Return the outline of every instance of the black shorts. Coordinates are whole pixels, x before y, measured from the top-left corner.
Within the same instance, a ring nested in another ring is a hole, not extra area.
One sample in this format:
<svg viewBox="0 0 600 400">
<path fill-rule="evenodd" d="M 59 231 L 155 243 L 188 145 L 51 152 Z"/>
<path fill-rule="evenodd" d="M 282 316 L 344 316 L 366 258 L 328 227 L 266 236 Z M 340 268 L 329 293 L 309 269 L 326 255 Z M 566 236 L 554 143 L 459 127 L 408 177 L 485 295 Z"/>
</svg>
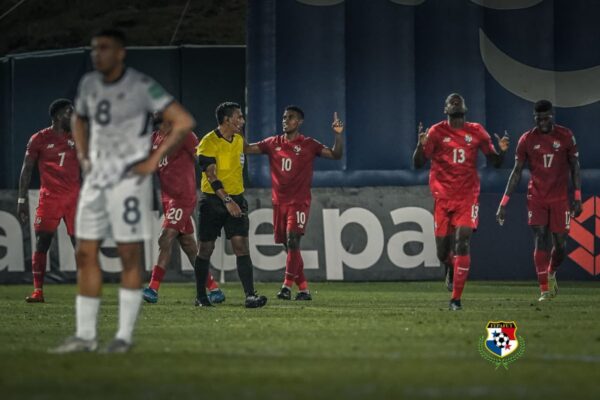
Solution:
<svg viewBox="0 0 600 400">
<path fill-rule="evenodd" d="M 244 214 L 238 218 L 231 216 L 227 210 L 222 200 L 216 195 L 203 193 L 199 203 L 199 219 L 198 230 L 199 240 L 203 242 L 210 242 L 215 241 L 217 237 L 221 235 L 222 228 L 225 228 L 225 234 L 227 239 L 237 236 L 248 237 L 249 230 L 248 205 L 243 195 L 232 195 L 231 197 L 239 206 Z"/>
</svg>

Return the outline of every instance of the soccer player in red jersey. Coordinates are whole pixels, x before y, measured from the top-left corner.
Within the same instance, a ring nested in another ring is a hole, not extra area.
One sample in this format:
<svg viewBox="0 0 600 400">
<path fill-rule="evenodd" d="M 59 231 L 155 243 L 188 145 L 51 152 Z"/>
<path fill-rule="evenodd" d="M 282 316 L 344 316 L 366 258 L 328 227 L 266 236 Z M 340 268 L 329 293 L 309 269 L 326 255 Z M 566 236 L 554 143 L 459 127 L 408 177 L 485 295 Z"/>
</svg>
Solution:
<svg viewBox="0 0 600 400">
<path fill-rule="evenodd" d="M 413 163 L 416 168 L 424 167 L 427 159 L 431 159 L 431 166 L 429 184 L 435 202 L 434 209 L 434 228 L 438 258 L 446 267 L 448 272 L 453 271 L 452 295 L 449 305 L 450 310 L 462 310 L 461 297 L 470 267 L 470 239 L 473 231 L 478 225 L 480 182 L 477 170 L 477 157 L 479 149 L 496 168 L 500 167 L 509 144 L 508 136 L 500 138 L 496 134 L 499 144 L 500 152 L 496 151 L 489 135 L 481 124 L 465 121 L 467 109 L 463 98 L 460 94 L 454 93 L 448 96 L 445 102 L 444 112 L 447 116 L 447 120 L 437 123 L 424 132 L 420 124 L 418 142 L 413 157 Z"/>
<path fill-rule="evenodd" d="M 506 213 L 506 206 L 511 195 L 519 183 L 524 165 L 527 161 L 531 174 L 527 194 L 528 224 L 533 228 L 535 245 L 534 252 L 534 261 L 541 293 L 539 301 L 546 301 L 556 296 L 558 289 L 555 273 L 566 256 L 566 241 L 570 227 L 570 218 L 579 216 L 582 211 L 580 167 L 575 137 L 569 129 L 554 123 L 552 102 L 541 100 L 534 104 L 534 118 L 536 126 L 522 135 L 517 146 L 514 167 L 508 181 L 507 186 L 496 215 L 499 224 L 503 225 Z M 570 208 L 568 195 L 569 175 L 570 173 L 574 190 L 574 200 Z"/>
<path fill-rule="evenodd" d="M 47 252 L 51 244 L 52 238 L 62 218 L 65 222 L 69 234 L 74 244 L 74 221 L 80 185 L 80 170 L 70 126 L 70 120 L 73 109 L 72 101 L 65 99 L 57 99 L 49 106 L 49 113 L 53 125 L 34 134 L 28 142 L 19 182 L 17 214 L 21 222 L 26 223 L 28 216 L 28 190 L 34 166 L 37 161 L 41 182 L 39 197 L 39 202 L 34 223 L 34 227 L 36 239 L 36 249 L 32 257 L 32 268 L 34 291 L 30 296 L 26 297 L 26 301 L 30 303 L 37 303 L 44 302 L 43 289 L 43 281 L 46 268 Z"/>
<path fill-rule="evenodd" d="M 312 300 L 304 273 L 304 266 L 300 250 L 300 240 L 305 230 L 309 214 L 311 198 L 311 187 L 313 172 L 313 161 L 318 156 L 329 159 L 340 160 L 343 154 L 343 124 L 335 112 L 332 127 L 335 134 L 335 141 L 332 148 L 325 146 L 314 139 L 303 135 L 300 131 L 304 118 L 304 111 L 296 106 L 287 106 L 284 112 L 282 122 L 284 134 L 272 136 L 254 144 L 246 144 L 244 152 L 248 154 L 265 154 L 269 156 L 272 184 L 273 222 L 275 242 L 283 244 L 287 252 L 285 278 L 281 289 L 276 297 L 286 300 L 291 300 L 291 290 L 295 281 L 300 291 L 296 294 L 295 300 Z"/>
<path fill-rule="evenodd" d="M 158 291 L 166 271 L 166 267 L 171 258 L 173 241 L 177 240 L 193 266 L 198 251 L 192 219 L 192 214 L 197 202 L 195 165 L 196 161 L 196 148 L 199 143 L 195 134 L 190 132 L 180 147 L 172 153 L 160 160 L 157 172 L 159 176 L 164 217 L 161 234 L 158 241 L 159 245 L 159 253 L 157 262 L 152 271 L 152 276 L 149 285 L 143 292 L 143 297 L 146 302 L 153 303 L 158 303 Z M 171 132 L 171 126 L 169 122 L 162 120 L 162 116 L 158 113 L 153 116 L 155 125 L 160 128 L 152 134 L 153 151 L 159 148 L 163 141 Z M 212 303 L 220 303 L 225 300 L 225 296 L 210 273 L 206 285 L 209 290 L 208 296 Z"/>
</svg>

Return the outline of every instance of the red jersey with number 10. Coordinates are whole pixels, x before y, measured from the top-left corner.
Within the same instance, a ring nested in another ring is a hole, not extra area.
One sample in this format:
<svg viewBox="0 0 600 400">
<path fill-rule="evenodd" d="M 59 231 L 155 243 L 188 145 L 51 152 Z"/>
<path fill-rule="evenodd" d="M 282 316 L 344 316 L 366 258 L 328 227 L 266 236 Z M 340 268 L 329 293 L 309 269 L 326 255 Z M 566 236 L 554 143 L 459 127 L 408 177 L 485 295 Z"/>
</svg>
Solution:
<svg viewBox="0 0 600 400">
<path fill-rule="evenodd" d="M 292 141 L 288 141 L 283 134 L 266 138 L 258 143 L 261 152 L 269 156 L 272 184 L 272 201 L 274 205 L 293 204 L 309 204 L 311 200 L 311 187 L 313 172 L 313 160 L 320 155 L 325 146 L 313 138 L 300 135 Z"/>
<path fill-rule="evenodd" d="M 158 171 L 163 201 L 173 200 L 182 206 L 194 206 L 196 202 L 196 183 L 195 160 L 196 148 L 199 142 L 195 134 L 191 131 L 186 137 L 180 147 L 167 156 L 160 160 Z M 162 143 L 167 136 L 160 135 L 158 131 L 155 131 L 152 136 L 153 150 L 156 150 Z"/>
<path fill-rule="evenodd" d="M 58 134 L 50 127 L 33 134 L 27 145 L 26 152 L 26 157 L 30 158 L 37 161 L 41 180 L 40 197 L 45 194 L 47 195 L 68 196 L 77 196 L 80 188 L 80 170 L 75 147 L 75 143 L 71 133 Z"/>
<path fill-rule="evenodd" d="M 471 201 L 478 198 L 480 191 L 480 182 L 477 170 L 477 157 L 479 149 L 486 155 L 496 152 L 492 143 L 490 136 L 480 124 L 476 123 L 466 122 L 461 129 L 453 129 L 447 121 L 443 121 L 429 128 L 427 141 L 424 147 L 425 156 L 431 160 L 431 166 L 429 183 L 431 192 L 435 199 L 442 199 Z"/>
<path fill-rule="evenodd" d="M 570 169 L 569 158 L 578 157 L 578 152 L 574 135 L 569 129 L 555 124 L 553 130 L 546 135 L 535 128 L 521 135 L 516 151 L 516 161 L 528 162 L 531 176 L 528 186 L 528 197 L 549 202 L 557 200 L 564 200 L 568 198 L 568 189 Z"/>
</svg>

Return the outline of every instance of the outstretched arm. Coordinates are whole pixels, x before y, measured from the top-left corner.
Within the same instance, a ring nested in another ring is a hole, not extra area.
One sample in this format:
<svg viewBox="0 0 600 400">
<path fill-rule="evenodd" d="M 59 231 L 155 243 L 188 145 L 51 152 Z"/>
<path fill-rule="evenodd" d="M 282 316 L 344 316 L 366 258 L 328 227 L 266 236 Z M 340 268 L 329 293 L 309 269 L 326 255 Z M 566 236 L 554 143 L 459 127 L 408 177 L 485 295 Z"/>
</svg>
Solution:
<svg viewBox="0 0 600 400">
<path fill-rule="evenodd" d="M 423 124 L 419 122 L 418 129 L 418 139 L 417 146 L 413 154 L 413 166 L 418 169 L 423 167 L 427 161 L 424 150 L 425 145 L 427 141 L 429 129 L 423 130 Z"/>
<path fill-rule="evenodd" d="M 343 139 L 342 135 L 344 128 L 343 122 L 338 118 L 337 112 L 334 112 L 333 119 L 332 128 L 335 135 L 335 139 L 334 144 L 332 148 L 323 148 L 320 154 L 321 157 L 329 159 L 338 160 L 342 158 L 343 154 Z"/>
<path fill-rule="evenodd" d="M 580 164 L 577 156 L 569 156 L 569 162 L 571 173 L 571 177 L 573 184 L 575 194 L 574 195 L 574 200 L 571 211 L 573 216 L 576 218 L 580 216 L 582 212 L 581 187 Z"/>
<path fill-rule="evenodd" d="M 496 214 L 496 219 L 499 224 L 503 225 L 505 218 L 506 206 L 511 195 L 519 184 L 522 175 L 522 171 L 524 164 L 524 162 L 520 160 L 516 160 L 508 181 L 504 194 Z"/>
<path fill-rule="evenodd" d="M 500 150 L 499 152 L 494 151 L 489 153 L 487 156 L 487 160 L 496 168 L 500 168 L 503 162 L 505 154 L 509 147 L 509 137 L 506 131 L 504 135 L 501 139 L 497 134 L 494 134 L 498 142 L 498 146 Z"/>
<path fill-rule="evenodd" d="M 246 139 L 244 137 L 244 150 L 243 150 L 245 154 L 262 154 L 262 152 L 258 143 L 253 143 L 251 144 L 247 143 Z"/>
</svg>

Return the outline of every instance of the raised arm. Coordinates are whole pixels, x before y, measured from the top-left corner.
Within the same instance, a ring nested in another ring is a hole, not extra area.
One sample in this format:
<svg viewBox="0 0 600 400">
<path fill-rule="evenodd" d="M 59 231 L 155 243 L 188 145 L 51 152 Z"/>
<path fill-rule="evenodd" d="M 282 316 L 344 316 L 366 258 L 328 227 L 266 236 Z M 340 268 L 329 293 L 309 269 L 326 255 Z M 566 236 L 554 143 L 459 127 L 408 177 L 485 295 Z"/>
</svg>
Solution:
<svg viewBox="0 0 600 400">
<path fill-rule="evenodd" d="M 413 166 L 418 169 L 422 168 L 426 164 L 427 160 L 424 149 L 428 138 L 429 129 L 423 130 L 423 125 L 421 121 L 418 126 L 418 137 L 417 146 L 413 154 Z"/>
<path fill-rule="evenodd" d="M 580 216 L 582 212 L 581 185 L 580 166 L 578 156 L 574 155 L 569 157 L 569 163 L 570 167 L 571 175 L 574 191 L 574 200 L 571 211 L 574 218 L 576 218 Z"/>
<path fill-rule="evenodd" d="M 341 159 L 343 155 L 343 147 L 344 145 L 342 136 L 344 128 L 343 122 L 338 118 L 337 112 L 334 112 L 333 119 L 332 128 L 335 135 L 335 139 L 334 144 L 332 148 L 324 147 L 321 151 L 320 156 L 324 158 L 330 159 L 337 160 Z"/>
<path fill-rule="evenodd" d="M 509 147 L 509 137 L 506 131 L 504 135 L 501 139 L 498 134 L 494 134 L 498 142 L 499 152 L 493 151 L 489 152 L 486 157 L 488 161 L 496 168 L 500 168 L 503 162 L 505 154 Z"/>
<path fill-rule="evenodd" d="M 28 217 L 28 197 L 27 193 L 30 183 L 31 177 L 36 161 L 33 157 L 31 157 L 26 153 L 21 170 L 19 182 L 18 197 L 17 214 L 21 222 L 25 223 Z"/>
<path fill-rule="evenodd" d="M 520 160 L 516 160 L 513 169 L 511 173 L 502 199 L 496 214 L 496 219 L 499 224 L 503 225 L 505 218 L 506 210 L 506 206 L 509 200 L 510 196 L 514 191 L 518 185 L 520 181 L 522 174 L 522 170 L 524 165 L 524 161 Z"/>
</svg>

